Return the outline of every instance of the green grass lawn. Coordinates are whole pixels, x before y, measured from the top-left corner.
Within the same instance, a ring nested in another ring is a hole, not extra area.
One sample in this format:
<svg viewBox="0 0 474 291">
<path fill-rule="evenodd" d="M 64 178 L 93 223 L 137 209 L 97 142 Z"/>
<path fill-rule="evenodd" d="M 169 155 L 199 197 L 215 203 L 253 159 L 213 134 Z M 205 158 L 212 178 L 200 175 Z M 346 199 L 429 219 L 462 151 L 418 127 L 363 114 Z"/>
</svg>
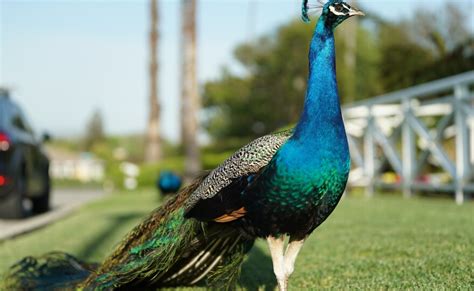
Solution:
<svg viewBox="0 0 474 291">
<path fill-rule="evenodd" d="M 432 199 L 417 199 L 405 200 L 399 197 L 385 196 L 369 200 L 361 198 L 345 198 L 330 218 L 315 231 L 304 247 L 296 263 L 296 270 L 290 281 L 290 290 L 327 288 L 332 289 L 455 289 L 473 290 L 474 282 L 474 203 L 457 207 L 452 200 Z M 111 196 L 84 207 L 67 219 L 35 232 L 0 244 L 0 273 L 4 272 L 12 263 L 26 255 L 37 255 L 53 250 L 62 250 L 89 261 L 101 261 L 128 230 L 158 204 L 154 192 L 139 192 Z M 272 271 L 271 260 L 264 242 L 260 241 L 252 251 L 243 268 L 240 285 L 247 290 L 273 290 L 276 286 Z"/>
</svg>

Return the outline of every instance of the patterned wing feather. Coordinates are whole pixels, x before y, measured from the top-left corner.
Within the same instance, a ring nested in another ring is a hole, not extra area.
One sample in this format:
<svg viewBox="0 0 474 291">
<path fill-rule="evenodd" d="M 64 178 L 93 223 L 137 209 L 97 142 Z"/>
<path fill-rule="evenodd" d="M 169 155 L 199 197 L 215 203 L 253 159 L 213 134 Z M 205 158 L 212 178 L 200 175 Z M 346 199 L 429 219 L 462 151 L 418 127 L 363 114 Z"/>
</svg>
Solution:
<svg viewBox="0 0 474 291">
<path fill-rule="evenodd" d="M 288 139 L 292 135 L 292 130 L 287 130 L 271 134 L 258 138 L 237 151 L 217 168 L 210 172 L 206 178 L 192 194 L 187 201 L 185 207 L 187 213 L 200 201 L 211 198 L 218 194 L 221 190 L 228 186 L 237 179 L 253 173 L 257 173 L 260 169 L 267 165 L 277 151 Z"/>
</svg>

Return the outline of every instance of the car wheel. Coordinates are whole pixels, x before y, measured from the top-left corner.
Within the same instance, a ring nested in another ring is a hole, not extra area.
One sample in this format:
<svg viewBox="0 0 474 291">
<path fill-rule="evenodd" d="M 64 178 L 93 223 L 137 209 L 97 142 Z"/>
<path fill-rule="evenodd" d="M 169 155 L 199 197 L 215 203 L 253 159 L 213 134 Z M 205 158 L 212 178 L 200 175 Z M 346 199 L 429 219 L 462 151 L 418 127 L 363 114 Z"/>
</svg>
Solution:
<svg viewBox="0 0 474 291">
<path fill-rule="evenodd" d="M 0 200 L 0 217 L 10 219 L 17 219 L 24 218 L 27 212 L 24 201 L 25 199 L 25 181 L 21 178 L 16 181 L 15 189 L 4 199 Z"/>
<path fill-rule="evenodd" d="M 50 190 L 50 184 L 49 177 L 46 183 L 46 189 L 45 189 L 40 197 L 34 198 L 32 200 L 32 211 L 35 213 L 43 213 L 48 211 L 49 210 Z"/>
</svg>

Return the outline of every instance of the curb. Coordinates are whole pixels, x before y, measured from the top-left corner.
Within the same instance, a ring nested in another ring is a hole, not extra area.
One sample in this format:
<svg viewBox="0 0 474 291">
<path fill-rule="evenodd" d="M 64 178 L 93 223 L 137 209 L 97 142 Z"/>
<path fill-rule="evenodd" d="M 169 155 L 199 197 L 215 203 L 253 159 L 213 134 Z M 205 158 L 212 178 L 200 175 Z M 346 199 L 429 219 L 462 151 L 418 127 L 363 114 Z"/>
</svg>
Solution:
<svg viewBox="0 0 474 291">
<path fill-rule="evenodd" d="M 63 207 L 59 207 L 57 210 L 53 210 L 41 215 L 33 217 L 22 222 L 14 228 L 0 231 L 0 242 L 9 239 L 28 233 L 46 226 L 54 222 L 71 214 L 83 204 L 78 203 L 77 204 L 69 205 Z"/>
</svg>

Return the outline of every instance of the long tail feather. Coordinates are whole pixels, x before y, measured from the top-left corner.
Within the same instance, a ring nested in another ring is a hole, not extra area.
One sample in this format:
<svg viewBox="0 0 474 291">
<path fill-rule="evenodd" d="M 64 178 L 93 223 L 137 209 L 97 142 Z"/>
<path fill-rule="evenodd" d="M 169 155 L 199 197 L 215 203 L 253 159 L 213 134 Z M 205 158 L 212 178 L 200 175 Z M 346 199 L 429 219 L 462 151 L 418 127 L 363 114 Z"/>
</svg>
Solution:
<svg viewBox="0 0 474 291">
<path fill-rule="evenodd" d="M 222 290 L 234 287 L 239 275 L 243 258 L 253 244 L 253 239 L 244 238 L 237 230 L 225 224 L 213 223 L 201 223 L 194 219 L 184 218 L 184 207 L 185 201 L 201 182 L 203 177 L 171 199 L 161 207 L 152 212 L 150 216 L 130 232 L 117 247 L 113 253 L 100 265 L 87 264 L 65 253 L 52 253 L 39 258 L 28 257 L 13 266 L 5 277 L 5 282 L 0 288 L 4 287 L 9 290 L 45 290 L 68 289 L 99 290 L 139 288 L 150 288 L 192 285 L 203 281 Z"/>
<path fill-rule="evenodd" d="M 229 288 L 235 284 L 240 271 L 240 263 L 254 241 L 243 237 L 237 230 L 221 224 L 213 223 L 202 223 L 184 217 L 184 210 L 178 202 L 176 209 L 169 209 L 168 214 L 161 217 L 159 226 L 154 228 L 153 233 L 144 239 L 140 239 L 140 243 L 131 243 L 127 241 L 107 260 L 99 270 L 88 278 L 85 283 L 80 285 L 85 289 L 138 288 L 184 286 L 193 285 L 205 280 L 210 284 L 220 288 Z M 143 237 L 132 232 L 130 237 L 135 239 Z M 239 264 L 233 264 L 236 259 Z M 128 245 L 127 249 L 122 247 Z"/>
<path fill-rule="evenodd" d="M 88 264 L 77 259 L 65 253 L 59 252 L 52 252 L 36 258 L 32 257 L 26 257 L 12 266 L 4 277 L 0 286 L 0 290 L 65 290 L 74 288 L 74 286 L 85 280 L 98 266 L 94 264 Z"/>
</svg>

